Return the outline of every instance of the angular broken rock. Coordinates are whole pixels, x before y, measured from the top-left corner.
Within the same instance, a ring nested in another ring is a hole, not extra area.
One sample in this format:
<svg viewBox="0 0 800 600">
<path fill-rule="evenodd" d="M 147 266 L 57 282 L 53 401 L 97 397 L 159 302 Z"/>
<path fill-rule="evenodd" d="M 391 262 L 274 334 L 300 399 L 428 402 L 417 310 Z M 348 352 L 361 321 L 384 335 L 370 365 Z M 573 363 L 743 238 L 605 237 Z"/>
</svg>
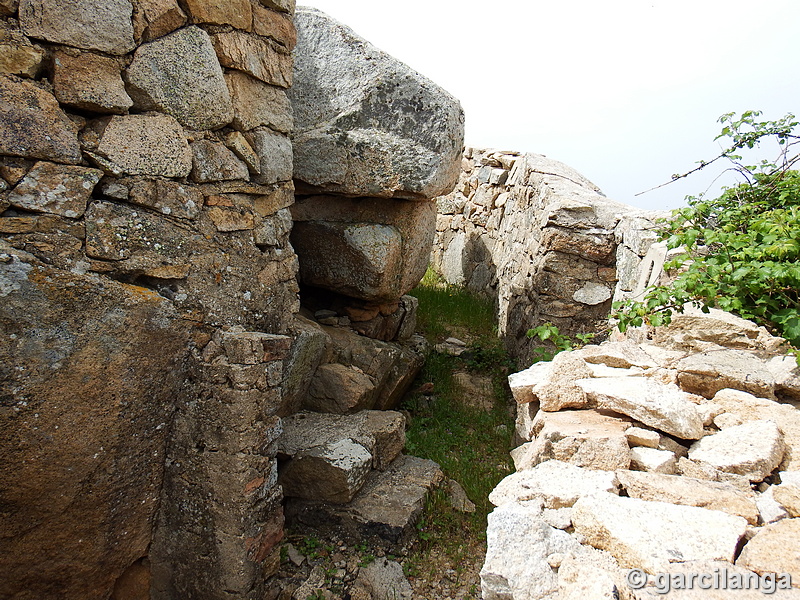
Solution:
<svg viewBox="0 0 800 600">
<path fill-rule="evenodd" d="M 777 486 L 769 486 L 766 491 L 756 496 L 756 503 L 759 513 L 759 524 L 763 525 L 773 523 L 789 517 L 788 513 L 783 506 L 776 501 L 774 497 L 774 491 Z"/>
<path fill-rule="evenodd" d="M 249 169 L 233 152 L 221 143 L 207 140 L 198 140 L 191 145 L 193 156 L 193 169 L 191 175 L 192 180 L 199 183 L 229 180 L 240 179 L 245 180 L 249 179 Z"/>
<path fill-rule="evenodd" d="M 291 238 L 292 244 L 300 259 L 302 279 L 305 283 L 371 302 L 395 301 L 414 287 L 422 279 L 428 264 L 431 244 L 435 231 L 436 209 L 432 202 L 395 201 L 377 198 L 352 199 L 329 196 L 312 196 L 298 202 L 291 208 L 295 223 Z"/>
<path fill-rule="evenodd" d="M 555 553 L 567 555 L 578 551 L 580 545 L 566 532 L 551 527 L 543 520 L 541 507 L 514 503 L 509 503 L 496 508 L 488 517 L 486 558 L 480 573 L 482 591 L 484 600 L 537 600 L 554 597 L 558 590 L 558 576 L 548 563 L 547 558 Z"/>
<path fill-rule="evenodd" d="M 353 587 L 363 589 L 368 595 L 364 597 L 374 600 L 409 600 L 413 594 L 411 586 L 404 574 L 402 566 L 398 563 L 384 558 L 380 558 L 359 569 L 358 576 Z"/>
<path fill-rule="evenodd" d="M 442 483 L 444 476 L 438 465 L 430 460 L 401 455 L 384 471 L 371 470 L 361 490 L 350 503 L 339 505 L 290 498 L 287 504 L 287 520 L 293 524 L 312 528 L 316 531 L 334 530 L 336 534 L 354 542 L 369 539 L 379 544 L 392 546 L 408 541 L 416 532 L 414 527 L 422 513 L 427 495 Z"/>
<path fill-rule="evenodd" d="M 628 369 L 632 367 L 638 367 L 644 369 L 654 368 L 659 366 L 653 358 L 633 342 L 627 340 L 620 342 L 608 342 L 598 345 L 588 345 L 575 352 L 588 363 L 604 365 L 615 368 Z"/>
<path fill-rule="evenodd" d="M 456 183 L 460 172 L 464 130 L 463 110 L 457 100 L 436 85 L 360 38 L 352 31 L 321 12 L 311 8 L 299 8 L 294 16 L 299 36 L 295 53 L 294 84 L 289 93 L 295 116 L 294 150 L 296 167 L 295 178 L 319 191 L 358 196 L 428 199 L 450 192 Z"/>
<path fill-rule="evenodd" d="M 673 452 L 645 447 L 635 447 L 631 449 L 631 468 L 635 470 L 670 475 L 676 473 L 677 458 Z"/>
<path fill-rule="evenodd" d="M 678 505 L 693 506 L 716 510 L 744 518 L 752 525 L 756 525 L 758 521 L 758 510 L 756 506 L 755 499 L 730 484 L 672 475 L 631 471 L 617 471 L 617 478 L 629 497 L 652 501 L 666 502 Z"/>
<path fill-rule="evenodd" d="M 61 51 L 56 53 L 53 62 L 53 83 L 56 96 L 60 103 L 99 113 L 110 113 L 121 114 L 126 112 L 134 103 L 127 93 L 121 75 L 121 68 L 117 60 L 87 52 L 75 55 Z"/>
<path fill-rule="evenodd" d="M 500 482 L 490 494 L 488 499 L 496 506 L 501 506 L 510 502 L 521 502 L 540 498 L 547 509 L 555 509 L 571 507 L 580 497 L 599 492 L 618 493 L 618 483 L 615 475 L 612 471 L 590 470 L 556 460 L 548 460 L 530 469 L 518 472 L 508 476 Z"/>
<path fill-rule="evenodd" d="M 130 0 L 82 0 L 78 2 L 65 2 L 61 0 L 21 0 L 19 10 L 20 22 L 24 32 L 27 36 L 69 46 L 120 55 L 130 52 L 135 46 L 132 21 L 133 6 Z"/>
<path fill-rule="evenodd" d="M 524 451 L 516 453 L 514 459 L 517 470 L 529 469 L 549 459 L 564 461 L 580 467 L 605 470 L 627 469 L 630 465 L 630 451 L 625 433 L 630 424 L 627 420 L 605 415 L 593 410 L 577 410 L 579 411 L 538 412 L 532 425 L 532 433 L 536 435 L 535 441 L 524 446 Z"/>
<path fill-rule="evenodd" d="M 297 413 L 283 419 L 284 432 L 279 441 L 279 454 L 290 458 L 305 450 L 343 439 L 351 439 L 363 446 L 373 455 L 373 468 L 384 470 L 400 453 L 405 443 L 405 417 L 400 413 L 392 411 L 377 411 L 369 410 L 350 415 L 342 415 L 308 412 Z"/>
<path fill-rule="evenodd" d="M 722 471 L 745 476 L 752 482 L 760 482 L 782 463 L 785 450 L 782 433 L 774 421 L 761 421 L 750 421 L 742 425 L 727 428 L 716 434 L 705 437 L 692 445 L 689 451 L 689 459 L 707 463 Z"/>
<path fill-rule="evenodd" d="M 586 546 L 582 546 L 577 553 L 565 557 L 558 570 L 560 600 L 617 600 L 621 598 L 619 590 L 624 590 L 628 587 L 625 581 L 625 571 L 620 568 L 614 558 L 606 552 Z"/>
<path fill-rule="evenodd" d="M 12 205 L 29 211 L 55 214 L 75 219 L 83 215 L 92 192 L 102 176 L 102 171 L 78 166 L 67 166 L 44 162 L 37 162 L 24 178 L 8 196 L 8 200 Z"/>
<path fill-rule="evenodd" d="M 532 390 L 533 395 L 539 402 L 541 410 L 554 412 L 567 408 L 583 408 L 587 406 L 588 402 L 586 394 L 581 387 L 575 384 L 576 380 L 591 377 L 592 373 L 589 367 L 579 354 L 571 352 L 561 352 L 551 362 L 551 368 L 546 378 L 538 383 Z"/>
<path fill-rule="evenodd" d="M 281 133 L 288 133 L 292 131 L 293 123 L 291 105 L 284 89 L 266 84 L 240 71 L 230 71 L 225 74 L 225 79 L 227 83 L 233 103 L 234 113 L 233 126 L 241 131 L 248 131 L 257 127 L 266 126 L 270 127 Z"/>
<path fill-rule="evenodd" d="M 96 161 L 100 167 L 114 174 L 145 175 L 169 177 L 184 177 L 189 175 L 192 167 L 192 154 L 183 129 L 173 117 L 164 114 L 152 113 L 150 114 L 115 116 L 97 123 L 101 131 L 101 137 L 96 152 Z"/>
<path fill-rule="evenodd" d="M 548 378 L 552 370 L 552 362 L 541 361 L 534 364 L 526 369 L 512 374 L 508 376 L 508 382 L 514 398 L 518 404 L 524 404 L 535 402 L 536 398 L 533 392 L 533 388 Z"/>
<path fill-rule="evenodd" d="M 197 26 L 190 26 L 139 47 L 127 72 L 128 90 L 137 107 L 144 110 L 157 110 L 172 115 L 184 126 L 198 130 L 219 128 L 233 121 L 234 112 L 229 91 L 208 34 Z"/>
<path fill-rule="evenodd" d="M 665 571 L 667 563 L 691 560 L 733 560 L 739 540 L 747 530 L 747 523 L 745 519 L 717 511 L 690 506 L 682 506 L 661 502 L 647 501 L 605 493 L 580 498 L 573 507 L 572 519 L 575 530 L 588 544 L 611 553 L 623 567 L 643 569 L 652 574 Z"/>
<path fill-rule="evenodd" d="M 4 100 L 0 104 L 0 154 L 47 160 L 70 164 L 80 163 L 82 158 L 77 136 L 78 127 L 63 112 L 54 96 L 30 82 L 16 80 L 0 75 L 0 96 Z"/>
<path fill-rule="evenodd" d="M 621 378 L 583 379 L 576 382 L 587 394 L 590 400 L 596 403 L 597 407 L 627 415 L 651 427 L 683 439 L 699 439 L 703 434 L 703 423 L 696 406 L 681 389 L 676 386 L 661 384 L 646 378 L 619 377 Z"/>
<path fill-rule="evenodd" d="M 365 447 L 350 439 L 344 439 L 316 446 L 307 450 L 301 450 L 280 470 L 279 481 L 283 488 L 285 496 L 343 504 L 349 502 L 361 488 L 371 467 L 373 457 Z"/>
<path fill-rule="evenodd" d="M 678 362 L 677 367 L 679 384 L 685 391 L 711 398 L 719 391 L 727 388 L 736 389 L 752 393 L 761 397 L 772 397 L 775 389 L 775 378 L 766 367 L 765 362 L 752 353 L 740 350 L 722 349 L 691 355 Z"/>
<path fill-rule="evenodd" d="M 715 403 L 721 405 L 725 412 L 739 417 L 743 422 L 757 420 L 771 420 L 779 424 L 780 428 L 784 435 L 784 442 L 787 448 L 781 469 L 789 471 L 794 470 L 800 470 L 800 410 L 789 404 L 784 404 L 767 399 L 756 397 L 749 393 L 736 390 L 725 389 L 718 392 L 713 399 Z"/>
<path fill-rule="evenodd" d="M 796 485 L 788 483 L 784 483 L 772 487 L 774 500 L 784 508 L 790 517 L 795 518 L 800 517 L 800 485 Z"/>
<path fill-rule="evenodd" d="M 768 525 L 760 530 L 745 546 L 735 564 L 761 574 L 768 573 L 787 573 L 791 576 L 793 587 L 800 587 L 800 551 L 798 551 L 798 540 L 800 540 L 800 519 L 785 519 L 776 523 Z"/>
<path fill-rule="evenodd" d="M 640 447 L 657 448 L 661 440 L 661 435 L 657 432 L 639 427 L 631 427 L 624 432 L 631 447 Z"/>
<path fill-rule="evenodd" d="M 374 407 L 376 383 L 374 378 L 354 368 L 337 363 L 332 363 L 320 366 L 314 374 L 308 393 L 303 403 L 304 409 L 327 413 L 344 414 L 360 411 Z"/>
</svg>

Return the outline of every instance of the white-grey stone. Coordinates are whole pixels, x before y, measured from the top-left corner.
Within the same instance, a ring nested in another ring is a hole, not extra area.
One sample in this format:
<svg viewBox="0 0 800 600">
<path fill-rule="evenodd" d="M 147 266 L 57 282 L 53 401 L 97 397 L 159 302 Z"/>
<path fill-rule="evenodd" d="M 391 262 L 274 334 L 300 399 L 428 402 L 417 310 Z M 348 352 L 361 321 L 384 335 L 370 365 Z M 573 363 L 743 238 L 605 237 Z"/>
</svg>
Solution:
<svg viewBox="0 0 800 600">
<path fill-rule="evenodd" d="M 631 468 L 640 471 L 670 475 L 676 473 L 677 458 L 673 452 L 646 447 L 635 447 L 631 449 Z"/>
<path fill-rule="evenodd" d="M 295 116 L 294 150 L 296 163 L 295 178 L 320 190 L 356 196 L 418 198 L 432 198 L 451 191 L 459 176 L 464 132 L 464 117 L 460 104 L 450 94 L 359 37 L 352 31 L 316 9 L 298 8 L 295 19 L 299 37 L 295 53 L 294 84 L 289 93 Z"/>
<path fill-rule="evenodd" d="M 616 496 L 608 493 L 580 498 L 573 507 L 572 519 L 576 534 L 594 547 L 610 552 L 623 567 L 643 569 L 650 573 L 663 572 L 668 563 L 692 560 L 733 560 L 740 539 L 748 528 L 746 519 L 717 511 L 690 506 L 683 506 Z"/>
<path fill-rule="evenodd" d="M 271 184 L 281 181 L 288 181 L 292 179 L 293 165 L 292 144 L 287 136 L 279 134 L 265 128 L 259 128 L 247 133 L 247 138 L 260 160 L 260 174 L 253 177 L 254 181 L 264 184 Z"/>
<path fill-rule="evenodd" d="M 720 511 L 744 518 L 752 525 L 756 525 L 758 521 L 758 511 L 752 492 L 742 490 L 728 483 L 711 481 L 682 476 L 630 471 L 617 471 L 617 478 L 629 497 L 652 501 L 658 501 L 681 505 L 694 506 Z"/>
<path fill-rule="evenodd" d="M 658 448 L 661 439 L 661 435 L 657 432 L 639 427 L 631 427 L 624 431 L 630 447 L 637 447 Z"/>
<path fill-rule="evenodd" d="M 693 444 L 689 451 L 689 458 L 710 464 L 722 471 L 745 476 L 754 482 L 761 481 L 773 471 L 783 460 L 785 449 L 782 432 L 773 421 L 749 421 L 742 425 L 727 428 L 718 433 L 704 438 Z"/>
<path fill-rule="evenodd" d="M 286 496 L 337 503 L 348 503 L 363 485 L 372 465 L 373 458 L 369 451 L 360 444 L 350 439 L 341 439 L 298 452 L 281 470 L 279 480 Z"/>
<path fill-rule="evenodd" d="M 540 600 L 553 597 L 558 590 L 558 577 L 547 561 L 547 557 L 557 553 L 566 555 L 578 551 L 579 544 L 566 532 L 551 527 L 543 520 L 541 505 L 535 506 L 510 503 L 497 508 L 488 516 L 487 545 L 486 559 L 480 573 L 483 600 Z"/>
<path fill-rule="evenodd" d="M 566 508 L 572 506 L 579 497 L 602 491 L 617 493 L 618 485 L 614 472 L 608 471 L 586 469 L 557 460 L 548 460 L 530 469 L 512 474 L 503 479 L 489 495 L 489 499 L 496 507 L 507 503 L 524 501 L 541 498 L 545 507 L 551 509 Z"/>
<path fill-rule="evenodd" d="M 664 385 L 649 379 L 624 378 L 584 379 L 576 382 L 596 404 L 600 408 L 625 414 L 651 427 L 683 439 L 697 439 L 703 436 L 702 420 L 694 403 L 690 401 L 685 393 L 676 386 Z"/>
<path fill-rule="evenodd" d="M 372 600 L 403 600 L 412 598 L 413 592 L 410 584 L 404 575 L 402 566 L 398 563 L 385 558 L 378 558 L 360 569 L 354 586 L 367 592 Z"/>
<path fill-rule="evenodd" d="M 759 522 L 763 525 L 773 523 L 789 517 L 789 514 L 783 506 L 777 502 L 773 495 L 775 486 L 769 486 L 765 492 L 757 495 L 755 500 L 759 513 Z"/>
</svg>

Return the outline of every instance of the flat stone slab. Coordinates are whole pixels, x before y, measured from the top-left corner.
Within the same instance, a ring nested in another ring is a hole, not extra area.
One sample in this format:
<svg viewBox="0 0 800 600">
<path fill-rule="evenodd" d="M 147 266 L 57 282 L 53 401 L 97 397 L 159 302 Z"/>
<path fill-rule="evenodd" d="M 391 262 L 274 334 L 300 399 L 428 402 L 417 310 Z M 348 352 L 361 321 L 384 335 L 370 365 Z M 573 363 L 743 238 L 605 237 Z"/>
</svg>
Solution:
<svg viewBox="0 0 800 600">
<path fill-rule="evenodd" d="M 749 393 L 730 389 L 719 390 L 713 399 L 714 403 L 720 405 L 726 414 L 736 415 L 742 422 L 757 420 L 771 420 L 778 423 L 783 434 L 786 451 L 781 469 L 788 471 L 800 470 L 800 410 L 792 405 L 779 403 L 769 399 L 759 398 Z"/>
<path fill-rule="evenodd" d="M 553 459 L 567 462 L 580 467 L 606 470 L 627 469 L 630 465 L 630 451 L 625 433 L 630 424 L 627 420 L 603 414 L 594 410 L 567 410 L 556 412 L 539 411 L 533 420 L 532 431 L 536 437 L 534 441 L 514 451 L 514 459 L 517 470 L 529 469 L 546 460 Z"/>
<path fill-rule="evenodd" d="M 405 443 L 405 417 L 400 413 L 393 411 L 382 411 L 369 410 L 350 415 L 340 415 L 324 413 L 304 412 L 289 416 L 283 419 L 284 432 L 279 441 L 279 456 L 293 457 L 301 451 L 344 439 L 352 439 L 368 450 L 373 455 L 373 467 L 377 469 L 385 469 L 400 453 Z"/>
<path fill-rule="evenodd" d="M 638 420 L 651 427 L 683 439 L 699 439 L 703 434 L 703 421 L 694 403 L 689 400 L 687 394 L 675 385 L 665 385 L 647 378 L 627 377 L 618 378 L 584 379 L 576 382 L 599 408 L 621 413 Z"/>
<path fill-rule="evenodd" d="M 724 512 L 744 518 L 752 525 L 758 524 L 758 511 L 754 497 L 727 483 L 710 481 L 675 475 L 629 471 L 617 471 L 617 478 L 629 497 L 652 501 L 666 502 L 674 504 L 700 507 Z"/>
<path fill-rule="evenodd" d="M 573 507 L 572 520 L 575 530 L 588 544 L 611 553 L 623 567 L 641 568 L 650 573 L 663 572 L 669 563 L 690 560 L 733 560 L 740 539 L 747 530 L 747 520 L 723 512 L 694 507 L 622 497 L 607 493 L 580 498 Z"/>
<path fill-rule="evenodd" d="M 549 460 L 538 465 L 532 469 L 518 472 L 508 476 L 500 482 L 490 494 L 489 499 L 496 507 L 512 502 L 520 502 L 540 498 L 548 509 L 570 508 L 581 496 L 599 492 L 618 493 L 619 486 L 615 474 L 610 471 L 584 469 L 571 464 L 555 460 Z"/>
<path fill-rule="evenodd" d="M 784 519 L 761 529 L 745 546 L 735 564 L 761 574 L 771 572 L 780 573 L 790 573 L 794 587 L 800 587 L 800 539 L 800 519 Z"/>
<path fill-rule="evenodd" d="M 414 527 L 422 513 L 427 495 L 444 482 L 444 476 L 438 465 L 432 461 L 415 457 L 401 455 L 383 472 L 375 470 L 371 471 L 362 489 L 352 501 L 343 505 L 295 499 L 288 499 L 286 509 L 287 522 L 291 525 L 316 531 L 335 530 L 337 534 L 358 543 L 368 539 L 379 545 L 387 547 L 397 547 L 416 534 Z"/>
<path fill-rule="evenodd" d="M 716 434 L 706 437 L 692 445 L 689 451 L 689 459 L 707 463 L 722 471 L 745 476 L 752 482 L 760 482 L 782 463 L 785 450 L 782 432 L 773 421 L 761 420 L 750 421 L 741 425 L 726 428 Z"/>
</svg>

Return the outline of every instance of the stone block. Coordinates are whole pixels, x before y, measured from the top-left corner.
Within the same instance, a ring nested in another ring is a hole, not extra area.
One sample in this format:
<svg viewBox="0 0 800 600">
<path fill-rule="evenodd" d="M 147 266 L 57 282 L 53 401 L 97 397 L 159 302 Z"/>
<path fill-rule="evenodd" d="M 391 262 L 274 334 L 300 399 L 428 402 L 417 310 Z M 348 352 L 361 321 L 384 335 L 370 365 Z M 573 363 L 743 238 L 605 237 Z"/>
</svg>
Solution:
<svg viewBox="0 0 800 600">
<path fill-rule="evenodd" d="M 510 598 L 521 600 L 532 600 L 556 596 L 558 592 L 558 574 L 548 563 L 547 558 L 555 554 L 567 555 L 577 551 L 581 545 L 565 532 L 551 527 L 543 520 L 541 505 L 537 506 L 509 503 L 495 509 L 488 517 L 486 559 L 480 572 L 482 593 L 485 600 L 502 600 Z"/>
<path fill-rule="evenodd" d="M 94 154 L 94 158 L 99 167 L 114 174 L 143 175 L 169 177 L 187 177 L 192 169 L 192 154 L 183 129 L 172 116 L 160 114 L 115 116 L 95 122 L 100 138 Z"/>
<path fill-rule="evenodd" d="M 290 51 L 294 49 L 297 42 L 297 32 L 291 17 L 283 13 L 267 9 L 259 5 L 253 5 L 253 32 L 261 36 L 270 38 L 283 46 Z"/>
<path fill-rule="evenodd" d="M 211 36 L 212 42 L 220 63 L 225 67 L 242 71 L 251 75 L 262 82 L 288 89 L 292 84 L 292 54 L 275 42 L 239 31 L 234 30 L 229 32 L 216 33 Z"/>
<path fill-rule="evenodd" d="M 248 131 L 261 126 L 267 126 L 281 133 L 291 133 L 293 126 L 293 121 L 291 105 L 284 89 L 264 83 L 241 71 L 227 71 L 225 77 L 233 103 L 234 113 L 233 126 L 241 131 Z"/>
<path fill-rule="evenodd" d="M 605 470 L 627 469 L 630 465 L 630 452 L 625 433 L 631 422 L 603 414 L 593 410 L 573 411 L 549 412 L 539 411 L 530 427 L 530 432 L 536 437 L 535 441 L 524 446 L 525 450 L 515 454 L 514 459 L 517 470 L 529 469 L 549 459 L 555 459 L 585 468 Z"/>
<path fill-rule="evenodd" d="M 186 24 L 188 18 L 178 4 L 177 0 L 138 0 L 134 9 L 133 20 L 134 34 L 137 42 L 148 42 L 168 34 Z"/>
<path fill-rule="evenodd" d="M 11 75 L 33 78 L 37 76 L 41 68 L 45 53 L 41 47 L 30 42 L 12 22 L 8 23 L 0 22 L 0 74 Z"/>
<path fill-rule="evenodd" d="M 199 215 L 203 202 L 203 197 L 197 188 L 177 182 L 161 179 L 140 179 L 131 181 L 129 191 L 128 200 L 135 204 L 156 210 L 162 214 L 178 218 L 194 219 Z"/>
<path fill-rule="evenodd" d="M 301 259 L 301 276 L 304 282 L 349 296 L 375 302 L 395 301 L 408 292 L 421 280 L 427 266 L 435 224 L 435 205 L 427 202 L 394 201 L 376 198 L 350 199 L 325 196 L 316 196 L 299 201 L 292 209 L 295 225 L 292 235 L 292 243 Z M 320 243 L 320 239 L 312 236 L 324 234 L 327 244 Z M 324 250 L 336 247 L 336 251 Z"/>
<path fill-rule="evenodd" d="M 762 397 L 774 398 L 775 380 L 763 361 L 750 352 L 738 350 L 719 350 L 693 354 L 679 361 L 677 365 L 679 383 L 685 391 L 711 398 L 721 389 L 737 389 Z"/>
<path fill-rule="evenodd" d="M 192 26 L 180 30 L 139 47 L 126 73 L 129 93 L 138 109 L 161 111 L 173 116 L 184 126 L 197 130 L 216 129 L 233 121 L 233 107 L 228 89 L 208 33 L 198 27 Z"/>
<path fill-rule="evenodd" d="M 253 22 L 253 6 L 249 0 L 183 0 L 189 16 L 193 23 L 215 25 L 229 25 L 242 30 L 251 31 Z"/>
<path fill-rule="evenodd" d="M 8 200 L 12 205 L 29 211 L 53 214 L 75 219 L 83 215 L 92 192 L 102 176 L 102 171 L 78 166 L 68 166 L 45 162 L 37 162 L 24 178 L 8 195 Z"/>
<path fill-rule="evenodd" d="M 669 475 L 676 473 L 677 462 L 677 458 L 674 453 L 666 450 L 660 450 L 656 448 L 640 447 L 635 447 L 631 449 L 631 468 L 635 470 Z"/>
<path fill-rule="evenodd" d="M 133 7 L 130 0 L 88 0 L 77 2 L 66 2 L 59 0 L 21 0 L 19 8 L 19 18 L 23 31 L 27 36 L 73 47 L 119 55 L 127 54 L 135 48 L 132 20 Z"/>
<path fill-rule="evenodd" d="M 318 368 L 312 379 L 308 394 L 303 402 L 303 408 L 319 412 L 344 414 L 356 412 L 374 407 L 376 384 L 374 378 L 352 367 L 335 363 L 322 365 Z"/>
<path fill-rule="evenodd" d="M 605 493 L 580 498 L 573 507 L 572 519 L 575 530 L 588 544 L 612 554 L 622 567 L 643 569 L 653 574 L 665 571 L 669 563 L 696 560 L 720 560 L 733 561 L 739 541 L 746 532 L 747 523 L 745 519 L 715 510 L 623 497 Z M 686 523 L 693 523 L 692 534 L 686 535 Z"/>
<path fill-rule="evenodd" d="M 695 506 L 724 512 L 744 518 L 752 525 L 758 524 L 758 512 L 753 494 L 742 491 L 729 483 L 710 481 L 675 475 L 629 471 L 617 471 L 617 478 L 629 497 L 650 501 L 665 502 L 678 505 Z"/>
<path fill-rule="evenodd" d="M 133 102 L 127 93 L 121 75 L 121 68 L 117 60 L 90 53 L 73 54 L 58 50 L 53 58 L 53 84 L 56 97 L 60 103 L 93 112 L 123 114 L 132 106 Z"/>
<path fill-rule="evenodd" d="M 736 561 L 736 565 L 761 574 L 772 573 L 789 573 L 794 587 L 800 587 L 800 561 L 797 554 L 797 541 L 800 537 L 800 519 L 786 519 L 776 523 L 768 525 L 762 529 L 747 543 Z"/>
<path fill-rule="evenodd" d="M 783 433 L 773 421 L 750 421 L 741 425 L 727 428 L 715 434 L 705 437 L 692 445 L 689 451 L 689 458 L 696 461 L 702 461 L 711 465 L 722 471 L 745 476 L 752 482 L 760 482 L 782 463 L 786 447 L 783 440 Z"/>
<path fill-rule="evenodd" d="M 79 164 L 82 159 L 77 136 L 78 127 L 63 112 L 54 96 L 37 86 L 25 81 L 18 81 L 0 74 L 0 96 L 4 99 L 0 109 L 0 154 L 48 160 L 69 164 Z"/>
<path fill-rule="evenodd" d="M 293 164 L 292 144 L 288 137 L 265 128 L 258 128 L 249 132 L 245 137 L 258 156 L 259 160 L 260 173 L 252 178 L 258 183 L 265 184 L 273 184 L 292 180 Z"/>
<path fill-rule="evenodd" d="M 699 439 L 703 434 L 703 423 L 696 406 L 681 389 L 673 385 L 666 385 L 644 378 L 619 377 L 619 378 L 585 379 L 576 382 L 599 408 L 624 414 L 656 429 L 683 439 Z"/>
<path fill-rule="evenodd" d="M 200 140 L 191 144 L 193 156 L 193 168 L 190 176 L 193 181 L 200 183 L 238 179 L 249 180 L 249 171 L 247 167 L 234 153 L 221 143 L 207 140 Z"/>
<path fill-rule="evenodd" d="M 342 504 L 349 502 L 361 488 L 372 464 L 372 455 L 361 445 L 350 439 L 340 439 L 297 452 L 291 460 L 283 466 L 280 472 L 279 480 L 286 496 Z"/>
<path fill-rule="evenodd" d="M 512 502 L 517 503 L 540 499 L 545 508 L 554 509 L 569 508 L 582 496 L 598 492 L 618 493 L 619 484 L 614 473 L 610 471 L 594 470 L 586 469 L 567 463 L 556 460 L 547 460 L 531 469 L 517 472 L 504 478 L 489 495 L 489 499 L 496 507 Z"/>
</svg>

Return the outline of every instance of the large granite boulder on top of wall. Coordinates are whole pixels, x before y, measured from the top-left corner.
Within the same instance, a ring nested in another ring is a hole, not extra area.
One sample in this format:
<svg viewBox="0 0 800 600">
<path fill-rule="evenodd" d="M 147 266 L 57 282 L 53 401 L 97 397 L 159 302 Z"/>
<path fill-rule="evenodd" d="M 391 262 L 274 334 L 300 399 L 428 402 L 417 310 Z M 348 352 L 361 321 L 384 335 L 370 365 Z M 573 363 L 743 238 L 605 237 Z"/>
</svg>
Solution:
<svg viewBox="0 0 800 600">
<path fill-rule="evenodd" d="M 298 41 L 295 56 L 294 84 L 289 93 L 295 116 L 294 150 L 296 179 L 314 190 L 357 196 L 427 199 L 450 192 L 458 179 L 464 135 L 464 116 L 459 102 L 440 87 L 356 35 L 353 31 L 321 12 L 310 8 L 298 8 L 296 15 Z"/>
</svg>

